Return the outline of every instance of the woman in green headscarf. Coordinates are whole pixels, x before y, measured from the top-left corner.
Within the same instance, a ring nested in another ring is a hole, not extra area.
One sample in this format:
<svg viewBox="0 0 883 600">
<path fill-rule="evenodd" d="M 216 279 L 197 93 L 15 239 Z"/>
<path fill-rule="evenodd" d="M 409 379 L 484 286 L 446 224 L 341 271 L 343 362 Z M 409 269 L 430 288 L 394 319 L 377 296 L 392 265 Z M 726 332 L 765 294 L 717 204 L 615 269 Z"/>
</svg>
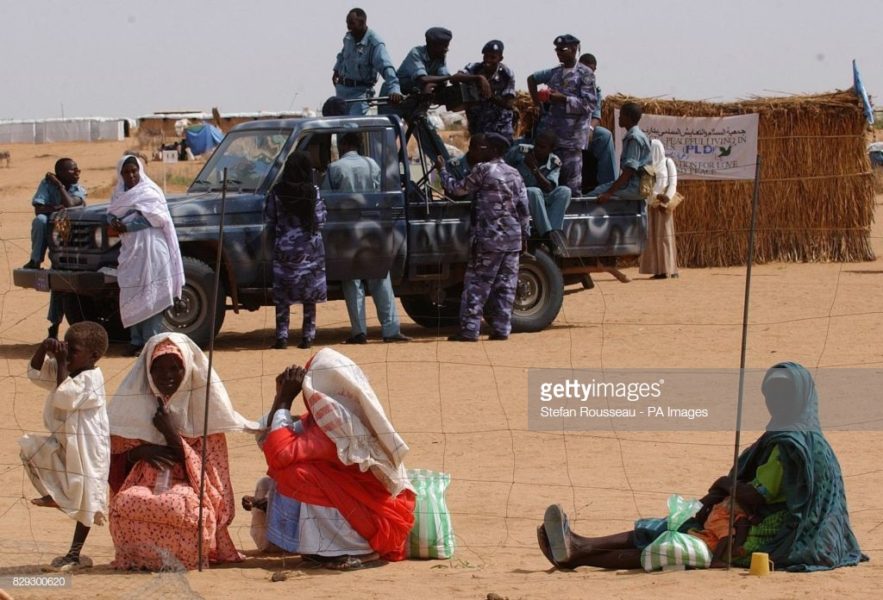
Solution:
<svg viewBox="0 0 883 600">
<path fill-rule="evenodd" d="M 720 558 L 726 555 L 727 546 L 732 542 L 734 562 L 737 566 L 747 566 L 752 552 L 767 552 L 778 568 L 794 571 L 814 571 L 854 565 L 867 558 L 862 554 L 850 525 L 841 470 L 833 450 L 821 432 L 818 416 L 818 399 L 812 377 L 799 363 L 778 363 L 768 370 L 763 380 L 762 389 L 771 418 L 766 432 L 738 457 L 737 484 L 733 487 L 731 474 L 717 479 L 702 500 L 703 508 L 680 529 L 707 542 L 712 554 L 719 559 L 711 566 L 723 565 Z M 540 548 L 551 563 L 560 568 L 591 566 L 606 568 L 641 568 L 641 550 L 666 530 L 665 519 L 641 519 L 636 522 L 634 530 L 604 537 L 590 538 L 573 534 L 560 504 L 547 507 L 543 524 L 537 530 Z M 734 536 L 727 536 L 731 493 L 735 497 L 738 509 Z M 722 537 L 710 534 L 713 521 L 725 523 Z"/>
</svg>

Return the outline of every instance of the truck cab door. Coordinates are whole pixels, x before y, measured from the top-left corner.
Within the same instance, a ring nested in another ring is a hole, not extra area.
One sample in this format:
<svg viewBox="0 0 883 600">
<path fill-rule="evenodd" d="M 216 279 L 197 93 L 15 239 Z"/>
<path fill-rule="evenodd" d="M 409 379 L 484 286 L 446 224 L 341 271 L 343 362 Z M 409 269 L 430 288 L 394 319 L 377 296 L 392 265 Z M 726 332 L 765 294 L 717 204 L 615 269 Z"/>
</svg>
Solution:
<svg viewBox="0 0 883 600">
<path fill-rule="evenodd" d="M 395 131 L 391 126 L 375 126 L 306 131 L 296 147 L 311 154 L 320 176 L 320 193 L 327 209 L 327 220 L 322 232 L 325 249 L 326 277 L 330 282 L 356 279 L 381 279 L 391 272 L 394 280 L 400 278 L 404 263 L 406 226 L 403 194 L 401 189 Z M 357 167 L 372 169 L 371 162 L 379 166 L 379 181 L 356 178 L 341 184 L 328 177 L 329 165 L 334 163 L 337 168 L 347 170 L 354 162 Z M 350 132 L 357 134 L 362 148 L 357 155 L 349 155 L 341 163 L 337 147 L 341 137 Z"/>
</svg>

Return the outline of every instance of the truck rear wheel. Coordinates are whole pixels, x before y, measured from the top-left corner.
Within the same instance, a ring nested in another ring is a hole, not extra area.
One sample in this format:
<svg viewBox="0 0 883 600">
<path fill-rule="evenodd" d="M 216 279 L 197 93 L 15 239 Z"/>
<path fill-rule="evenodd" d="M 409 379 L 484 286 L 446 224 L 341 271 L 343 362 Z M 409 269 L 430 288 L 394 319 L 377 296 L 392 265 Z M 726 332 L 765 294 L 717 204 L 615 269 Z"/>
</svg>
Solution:
<svg viewBox="0 0 883 600">
<path fill-rule="evenodd" d="M 186 334 L 201 347 L 207 346 L 211 338 L 212 331 L 211 316 L 215 275 L 213 269 L 200 260 L 190 257 L 182 257 L 185 279 L 180 301 L 165 311 L 163 323 L 166 330 Z M 214 327 L 215 335 L 220 331 L 225 315 L 225 306 L 226 292 L 221 281 L 215 302 L 216 316 Z"/>
<path fill-rule="evenodd" d="M 438 329 L 459 325 L 460 295 L 462 290 L 452 289 L 447 291 L 443 300 L 438 302 L 428 294 L 401 296 L 400 300 L 405 311 L 414 322 L 429 329 Z"/>
<path fill-rule="evenodd" d="M 544 250 L 536 249 L 533 257 L 522 256 L 520 261 L 512 321 L 512 332 L 534 332 L 544 330 L 555 320 L 562 306 L 564 286 L 562 273 L 554 261 Z"/>
</svg>

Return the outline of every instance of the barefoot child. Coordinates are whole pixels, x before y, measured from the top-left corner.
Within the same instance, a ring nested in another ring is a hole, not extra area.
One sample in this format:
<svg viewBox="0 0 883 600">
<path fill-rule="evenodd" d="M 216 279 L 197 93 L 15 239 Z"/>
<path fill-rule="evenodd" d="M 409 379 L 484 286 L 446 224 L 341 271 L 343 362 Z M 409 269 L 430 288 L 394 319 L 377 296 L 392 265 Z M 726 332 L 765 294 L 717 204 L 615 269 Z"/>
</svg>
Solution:
<svg viewBox="0 0 883 600">
<path fill-rule="evenodd" d="M 50 390 L 44 409 L 44 424 L 50 432 L 49 436 L 27 434 L 20 439 L 21 457 L 33 485 L 42 496 L 30 501 L 37 506 L 58 508 L 77 522 L 69 553 L 53 559 L 51 566 L 56 569 L 71 570 L 91 566 L 91 560 L 80 552 L 93 523 L 102 525 L 107 513 L 106 490 L 110 461 L 110 444 L 103 375 L 96 363 L 107 350 L 108 338 L 103 328 L 94 322 L 81 322 L 70 326 L 63 341 L 50 338 L 44 340 L 30 361 L 28 376 L 34 383 Z"/>
</svg>

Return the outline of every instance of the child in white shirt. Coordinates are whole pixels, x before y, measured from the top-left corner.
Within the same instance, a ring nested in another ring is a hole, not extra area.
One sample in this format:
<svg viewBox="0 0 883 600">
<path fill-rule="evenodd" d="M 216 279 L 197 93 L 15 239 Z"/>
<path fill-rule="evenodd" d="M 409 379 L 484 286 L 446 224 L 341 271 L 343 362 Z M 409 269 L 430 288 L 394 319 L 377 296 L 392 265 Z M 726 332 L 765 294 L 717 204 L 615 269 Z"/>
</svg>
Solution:
<svg viewBox="0 0 883 600">
<path fill-rule="evenodd" d="M 44 340 L 31 359 L 28 371 L 29 379 L 50 391 L 44 407 L 44 423 L 51 435 L 27 434 L 20 439 L 21 457 L 31 481 L 41 496 L 30 501 L 37 506 L 57 508 L 77 521 L 72 544 L 68 553 L 53 560 L 51 568 L 67 571 L 91 566 L 91 560 L 80 552 L 93 523 L 103 525 L 107 512 L 106 483 L 108 479 L 110 463 L 110 443 L 103 374 L 96 364 L 108 348 L 108 338 L 103 328 L 95 322 L 81 322 L 70 326 L 63 341 L 51 338 Z"/>
</svg>

